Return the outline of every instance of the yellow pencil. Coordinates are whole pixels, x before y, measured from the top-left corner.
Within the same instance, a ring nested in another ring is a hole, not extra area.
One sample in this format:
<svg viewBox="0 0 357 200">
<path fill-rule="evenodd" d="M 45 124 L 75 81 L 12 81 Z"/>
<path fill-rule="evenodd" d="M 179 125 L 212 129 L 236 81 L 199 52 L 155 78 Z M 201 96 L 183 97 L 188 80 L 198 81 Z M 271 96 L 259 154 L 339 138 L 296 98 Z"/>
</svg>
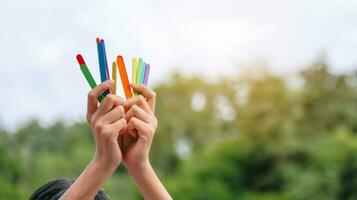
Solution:
<svg viewBox="0 0 357 200">
<path fill-rule="evenodd" d="M 117 78 L 116 74 L 117 76 L 116 68 L 116 62 L 113 62 L 112 65 L 112 77 L 115 83 L 114 82 L 114 86 L 113 91 L 114 89 L 113 93 L 115 96 L 116 92 Z"/>
<path fill-rule="evenodd" d="M 134 58 L 132 60 L 132 83 L 136 83 L 137 69 L 138 68 L 137 64 L 137 60 L 138 59 Z"/>
</svg>

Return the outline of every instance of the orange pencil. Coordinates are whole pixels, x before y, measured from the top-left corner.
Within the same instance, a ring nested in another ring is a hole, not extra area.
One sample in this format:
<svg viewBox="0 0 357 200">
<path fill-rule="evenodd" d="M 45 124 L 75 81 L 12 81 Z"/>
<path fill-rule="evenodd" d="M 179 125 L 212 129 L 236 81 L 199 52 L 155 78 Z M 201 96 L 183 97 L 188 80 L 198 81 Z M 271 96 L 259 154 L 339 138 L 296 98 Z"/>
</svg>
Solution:
<svg viewBox="0 0 357 200">
<path fill-rule="evenodd" d="M 117 68 L 118 66 L 120 76 L 126 98 L 127 99 L 131 98 L 132 96 L 132 94 L 128 78 L 123 58 L 120 54 L 117 58 L 116 63 L 117 61 Z"/>
</svg>

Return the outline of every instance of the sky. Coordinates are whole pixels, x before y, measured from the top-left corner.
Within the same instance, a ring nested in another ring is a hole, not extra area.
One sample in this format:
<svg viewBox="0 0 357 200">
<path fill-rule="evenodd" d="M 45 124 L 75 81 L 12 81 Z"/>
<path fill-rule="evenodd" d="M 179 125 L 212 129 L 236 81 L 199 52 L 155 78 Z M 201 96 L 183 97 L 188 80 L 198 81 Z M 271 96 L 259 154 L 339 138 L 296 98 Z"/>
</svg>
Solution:
<svg viewBox="0 0 357 200">
<path fill-rule="evenodd" d="M 321 55 L 325 56 L 333 71 L 347 73 L 357 68 L 357 1 L 353 0 L 276 0 L 263 1 L 253 0 L 248 1 L 238 0 L 155 0 L 151 1 L 137 0 L 124 1 L 120 0 L 79 0 L 75 1 L 63 0 L 0 0 L 0 89 L 4 98 L 0 98 L 0 124 L 14 130 L 32 118 L 38 118 L 45 126 L 59 119 L 63 119 L 69 122 L 73 121 L 84 120 L 86 105 L 86 98 L 89 88 L 82 76 L 75 58 L 75 54 L 82 53 L 94 76 L 99 78 L 98 62 L 96 52 L 95 38 L 100 37 L 105 39 L 108 60 L 114 60 L 118 54 L 123 55 L 129 67 L 131 58 L 139 56 L 151 64 L 150 86 L 166 81 L 168 76 L 174 71 L 189 75 L 199 74 L 210 78 L 222 75 L 228 75 L 237 70 L 241 63 L 249 63 L 259 59 L 265 60 L 273 72 L 280 74 L 298 71 Z"/>
</svg>

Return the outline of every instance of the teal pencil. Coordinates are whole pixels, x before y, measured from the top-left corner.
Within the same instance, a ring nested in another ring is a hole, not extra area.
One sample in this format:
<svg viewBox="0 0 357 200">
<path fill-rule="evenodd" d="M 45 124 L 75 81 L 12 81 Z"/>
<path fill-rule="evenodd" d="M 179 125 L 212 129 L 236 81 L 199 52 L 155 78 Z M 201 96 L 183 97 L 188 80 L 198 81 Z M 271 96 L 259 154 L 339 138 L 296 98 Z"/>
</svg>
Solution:
<svg viewBox="0 0 357 200">
<path fill-rule="evenodd" d="M 144 80 L 146 68 L 146 65 L 148 64 L 144 63 L 143 62 L 142 69 L 140 77 L 141 78 L 140 81 L 141 84 L 144 84 Z"/>
</svg>

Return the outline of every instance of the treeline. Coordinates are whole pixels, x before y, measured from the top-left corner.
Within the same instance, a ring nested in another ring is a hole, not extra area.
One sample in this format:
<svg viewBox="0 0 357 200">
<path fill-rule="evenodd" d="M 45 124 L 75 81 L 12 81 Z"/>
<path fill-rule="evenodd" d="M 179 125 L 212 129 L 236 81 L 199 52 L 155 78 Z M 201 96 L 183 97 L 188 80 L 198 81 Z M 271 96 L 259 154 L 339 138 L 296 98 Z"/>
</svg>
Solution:
<svg viewBox="0 0 357 200">
<path fill-rule="evenodd" d="M 158 85 L 155 89 L 158 95 L 156 114 L 159 122 L 159 127 L 155 136 L 151 154 L 151 160 L 157 172 L 175 199 L 191 199 L 196 200 L 215 199 L 274 200 L 289 199 L 304 200 L 357 199 L 357 72 L 345 74 L 332 74 L 323 61 L 317 61 L 297 75 L 300 82 L 291 83 L 290 77 L 281 77 L 270 73 L 265 70 L 246 71 L 235 76 L 228 76 L 211 82 L 195 77 L 185 77 L 179 74 L 174 74 L 169 82 Z M 70 125 L 65 125 L 60 121 L 48 127 L 42 127 L 35 119 L 12 133 L 0 128 L 0 199 L 26 199 L 38 187 L 51 179 L 67 177 L 74 180 L 90 161 L 94 151 L 94 145 L 90 130 L 85 122 L 80 122 Z M 113 199 L 142 199 L 133 182 L 124 167 L 120 167 L 104 188 Z"/>
</svg>

